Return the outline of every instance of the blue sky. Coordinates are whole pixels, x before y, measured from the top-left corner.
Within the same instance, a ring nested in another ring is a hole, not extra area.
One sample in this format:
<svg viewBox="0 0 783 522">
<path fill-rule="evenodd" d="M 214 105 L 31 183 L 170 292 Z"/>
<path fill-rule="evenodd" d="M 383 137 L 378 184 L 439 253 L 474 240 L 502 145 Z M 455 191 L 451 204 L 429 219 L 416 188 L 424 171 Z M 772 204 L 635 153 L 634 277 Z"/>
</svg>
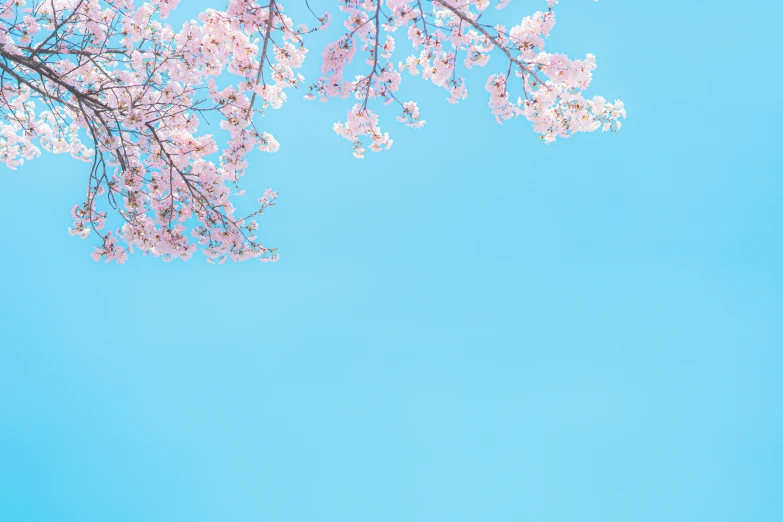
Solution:
<svg viewBox="0 0 783 522">
<path fill-rule="evenodd" d="M 451 108 L 439 90 L 410 78 L 428 125 L 417 132 L 387 120 L 395 148 L 358 162 L 330 126 L 348 110 L 345 103 L 316 104 L 294 97 L 283 111 L 268 114 L 264 125 L 283 145 L 276 155 L 257 155 L 244 184 L 250 193 L 271 186 L 280 192 L 279 204 L 261 220 L 262 238 L 282 254 L 279 264 L 208 265 L 199 255 L 186 264 L 135 256 L 123 267 L 92 262 L 89 244 L 68 236 L 69 210 L 84 195 L 85 166 L 62 156 L 41 158 L 14 172 L 2 171 L 4 239 L 0 247 L 0 521 L 51 521 L 519 522 L 757 522 L 783 520 L 783 386 L 781 176 L 778 153 L 780 22 L 783 6 L 773 1 L 654 2 L 562 0 L 549 48 L 577 56 L 595 53 L 599 66 L 591 92 L 625 100 L 630 115 L 620 135 L 590 134 L 544 146 L 522 120 L 495 125 L 481 83 L 471 82 L 469 100 Z M 216 2 L 186 0 L 177 16 L 188 18 Z M 545 7 L 543 1 L 516 0 L 513 15 Z M 304 72 L 314 78 L 319 56 L 313 52 Z M 314 0 L 315 9 L 333 8 L 332 1 Z"/>
</svg>

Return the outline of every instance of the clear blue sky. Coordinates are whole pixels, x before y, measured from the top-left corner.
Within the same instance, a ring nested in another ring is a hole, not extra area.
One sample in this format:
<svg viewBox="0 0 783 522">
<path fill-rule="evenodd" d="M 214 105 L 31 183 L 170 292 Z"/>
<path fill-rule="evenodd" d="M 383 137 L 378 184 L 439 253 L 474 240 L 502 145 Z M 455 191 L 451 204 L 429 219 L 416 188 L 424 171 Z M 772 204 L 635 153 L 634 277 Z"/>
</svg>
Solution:
<svg viewBox="0 0 783 522">
<path fill-rule="evenodd" d="M 482 83 L 472 82 L 468 101 L 449 107 L 442 92 L 411 79 L 429 126 L 416 132 L 388 120 L 396 144 L 391 151 L 354 161 L 348 145 L 329 130 L 346 111 L 345 103 L 311 104 L 294 95 L 288 107 L 267 117 L 265 127 L 283 144 L 279 154 L 255 156 L 245 186 L 250 193 L 271 186 L 280 192 L 279 204 L 260 221 L 266 243 L 280 248 L 281 263 L 211 266 L 198 256 L 186 264 L 135 256 L 123 267 L 92 262 L 89 244 L 68 236 L 69 209 L 84 194 L 85 166 L 64 157 L 44 157 L 13 173 L 3 168 L 3 240 L 0 246 L 0 520 L 11 522 L 245 522 L 770 522 L 783 520 L 783 320 L 783 180 L 779 157 L 781 2 L 562 0 L 549 48 L 578 56 L 597 54 L 599 66 L 591 92 L 625 100 L 630 115 L 620 135 L 583 135 L 545 147 L 522 119 L 499 127 L 490 116 Z M 221 1 L 183 1 L 180 18 Z M 546 6 L 543 1 L 516 0 L 518 14 Z M 319 61 L 315 52 L 305 70 L 313 78 Z M 313 0 L 316 9 L 335 3 Z"/>
</svg>

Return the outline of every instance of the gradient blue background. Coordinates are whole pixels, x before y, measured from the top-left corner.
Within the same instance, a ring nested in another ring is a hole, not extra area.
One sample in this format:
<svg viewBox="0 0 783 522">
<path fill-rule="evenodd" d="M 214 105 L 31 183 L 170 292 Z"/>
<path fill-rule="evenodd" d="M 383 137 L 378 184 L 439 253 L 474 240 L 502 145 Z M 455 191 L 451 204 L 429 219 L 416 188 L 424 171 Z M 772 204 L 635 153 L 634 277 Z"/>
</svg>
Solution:
<svg viewBox="0 0 783 522">
<path fill-rule="evenodd" d="M 136 256 L 122 267 L 91 262 L 91 243 L 68 237 L 69 209 L 84 194 L 85 166 L 65 157 L 46 157 L 2 175 L 0 267 L 0 521 L 29 521 L 542 522 L 783 521 L 783 409 L 781 307 L 783 300 L 782 172 L 779 163 L 782 4 L 772 1 L 655 2 L 564 0 L 548 49 L 599 57 L 593 92 L 625 100 L 630 115 L 620 135 L 586 134 L 545 147 L 522 119 L 498 127 L 489 113 L 480 77 L 475 75 L 468 101 L 450 108 L 441 91 L 411 78 L 407 98 L 415 91 L 430 125 L 416 132 L 387 120 L 395 147 L 359 162 L 330 128 L 347 110 L 345 103 L 310 104 L 294 94 L 288 106 L 264 121 L 283 145 L 276 155 L 257 155 L 244 185 L 251 194 L 271 185 L 281 193 L 279 204 L 261 220 L 264 242 L 280 248 L 281 263 L 211 266 L 198 256 L 186 264 Z M 214 2 L 185 0 L 175 19 L 189 18 Z M 516 0 L 509 17 L 545 7 L 544 1 Z M 314 52 L 304 72 L 314 78 L 319 60 Z M 332 1 L 314 0 L 315 9 L 334 8 Z"/>
</svg>

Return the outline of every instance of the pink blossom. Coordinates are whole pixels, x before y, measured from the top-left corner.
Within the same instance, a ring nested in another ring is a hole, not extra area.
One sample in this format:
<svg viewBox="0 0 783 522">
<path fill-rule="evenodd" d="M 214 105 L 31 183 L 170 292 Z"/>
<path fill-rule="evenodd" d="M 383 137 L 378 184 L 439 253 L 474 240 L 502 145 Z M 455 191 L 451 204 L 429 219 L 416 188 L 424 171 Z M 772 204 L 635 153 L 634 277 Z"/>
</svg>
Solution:
<svg viewBox="0 0 783 522">
<path fill-rule="evenodd" d="M 323 54 L 322 76 L 310 88 L 307 99 L 345 98 L 350 95 L 361 104 L 350 111 L 348 121 L 334 125 L 334 130 L 353 144 L 354 156 L 361 158 L 366 148 L 362 136 L 387 136 L 377 131 L 377 116 L 369 108 L 373 100 L 383 104 L 398 104 L 402 111 L 397 120 L 417 129 L 423 125 L 416 102 L 401 102 L 397 94 L 402 84 L 402 73 L 419 76 L 448 91 L 447 101 L 453 104 L 466 97 L 468 92 L 464 80 L 457 72 L 457 56 L 467 69 L 487 66 L 493 53 L 504 61 L 507 72 L 491 73 L 484 84 L 489 96 L 490 110 L 498 123 L 524 115 L 542 139 L 549 143 L 560 137 L 566 138 L 577 132 L 590 132 L 598 129 L 616 131 L 621 127 L 620 120 L 626 116 L 622 103 L 609 106 L 597 101 L 587 101 L 581 93 L 590 85 L 596 64 L 595 57 L 589 54 L 584 60 L 573 60 L 562 54 L 550 54 L 544 51 L 545 41 L 556 23 L 553 8 L 558 2 L 554 0 L 547 1 L 548 10 L 534 13 L 507 29 L 505 25 L 490 26 L 477 19 L 491 4 L 490 0 L 433 0 L 431 9 L 426 11 L 420 1 L 386 0 L 384 10 L 380 0 L 347 0 L 341 8 L 346 14 L 346 33 L 326 47 Z M 404 27 L 409 41 L 417 52 L 391 65 L 396 45 L 388 34 Z M 360 50 L 369 70 L 350 83 L 343 79 L 344 71 Z M 392 142 L 389 138 L 382 146 L 371 140 L 371 150 L 383 150 Z M 495 1 L 496 9 L 504 9 L 511 0 Z"/>
<path fill-rule="evenodd" d="M 460 69 L 493 66 L 484 83 L 490 111 L 499 124 L 523 115 L 546 143 L 581 132 L 618 131 L 627 112 L 621 101 L 586 95 L 598 63 L 591 53 L 580 60 L 543 49 L 555 23 L 554 0 L 546 0 L 548 8 L 507 24 L 490 22 L 490 5 L 502 10 L 510 0 L 339 0 L 344 31 L 322 51 L 320 76 L 307 83 L 300 70 L 310 51 L 305 44 L 310 33 L 328 27 L 330 14 L 316 15 L 313 29 L 288 17 L 280 0 L 224 0 L 225 10 L 208 9 L 176 30 L 165 22 L 180 0 L 87 0 L 13 0 L 0 3 L 0 54 L 9 80 L 0 84 L 0 161 L 13 170 L 47 152 L 69 155 L 89 166 L 85 199 L 72 207 L 69 235 L 97 242 L 92 258 L 123 263 L 135 250 L 167 260 L 188 259 L 200 249 L 210 262 L 280 259 L 275 249 L 260 243 L 258 218 L 277 203 L 278 192 L 268 188 L 248 213 L 240 213 L 231 200 L 245 193 L 240 187 L 252 151 L 277 152 L 281 146 L 270 131 L 258 127 L 261 115 L 285 107 L 290 91 L 306 85 L 307 100 L 354 99 L 344 121 L 333 124 L 333 131 L 351 143 L 354 157 L 389 149 L 394 141 L 381 128 L 377 105 L 394 105 L 398 121 L 414 129 L 425 125 L 419 104 L 402 93 L 406 76 L 418 76 L 443 90 L 449 103 L 456 104 L 469 93 Z M 414 53 L 401 55 L 405 37 Z M 208 128 L 222 137 L 205 132 L 204 122 L 218 122 Z"/>
</svg>

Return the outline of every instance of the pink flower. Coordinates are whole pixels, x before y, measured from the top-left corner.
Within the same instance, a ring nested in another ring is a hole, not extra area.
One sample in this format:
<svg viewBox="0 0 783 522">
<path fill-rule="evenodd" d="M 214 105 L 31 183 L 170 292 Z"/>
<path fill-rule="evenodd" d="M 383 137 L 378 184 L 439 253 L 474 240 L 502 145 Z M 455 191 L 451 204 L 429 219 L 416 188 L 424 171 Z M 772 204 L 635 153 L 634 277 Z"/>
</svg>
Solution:
<svg viewBox="0 0 783 522">
<path fill-rule="evenodd" d="M 490 22 L 492 0 L 340 0 L 344 31 L 322 50 L 320 76 L 307 85 L 300 71 L 309 51 L 306 45 L 310 28 L 287 17 L 281 0 L 226 0 L 225 10 L 208 9 L 176 30 L 164 22 L 180 0 L 44 1 L 27 8 L 25 0 L 13 0 L 0 6 L 0 44 L 8 69 L 21 78 L 0 85 L 0 160 L 12 170 L 46 152 L 68 155 L 91 166 L 85 199 L 73 207 L 69 235 L 101 241 L 92 258 L 123 263 L 134 250 L 166 260 L 189 259 L 199 248 L 210 262 L 279 259 L 275 251 L 259 242 L 257 217 L 276 204 L 277 192 L 267 188 L 255 210 L 245 215 L 234 206 L 233 197 L 244 194 L 239 182 L 249 168 L 251 151 L 277 152 L 281 145 L 270 132 L 259 127 L 261 114 L 286 107 L 290 91 L 306 85 L 305 99 L 353 99 L 344 121 L 335 123 L 332 130 L 351 144 L 354 157 L 389 149 L 394 142 L 381 127 L 378 105 L 394 105 L 398 121 L 413 129 L 425 126 L 418 103 L 404 94 L 406 76 L 418 76 L 445 91 L 448 102 L 454 104 L 467 97 L 468 89 L 460 69 L 497 65 L 484 82 L 490 111 L 499 124 L 523 115 L 546 143 L 581 132 L 618 131 L 627 112 L 622 102 L 586 95 L 598 63 L 592 54 L 579 59 L 543 50 L 555 23 L 554 0 L 547 0 L 548 10 L 535 12 L 510 25 Z M 407 38 L 413 54 L 401 56 L 399 38 Z M 319 30 L 330 25 L 329 13 L 315 16 Z M 510 0 L 495 0 L 495 8 L 503 9 Z"/>
</svg>

